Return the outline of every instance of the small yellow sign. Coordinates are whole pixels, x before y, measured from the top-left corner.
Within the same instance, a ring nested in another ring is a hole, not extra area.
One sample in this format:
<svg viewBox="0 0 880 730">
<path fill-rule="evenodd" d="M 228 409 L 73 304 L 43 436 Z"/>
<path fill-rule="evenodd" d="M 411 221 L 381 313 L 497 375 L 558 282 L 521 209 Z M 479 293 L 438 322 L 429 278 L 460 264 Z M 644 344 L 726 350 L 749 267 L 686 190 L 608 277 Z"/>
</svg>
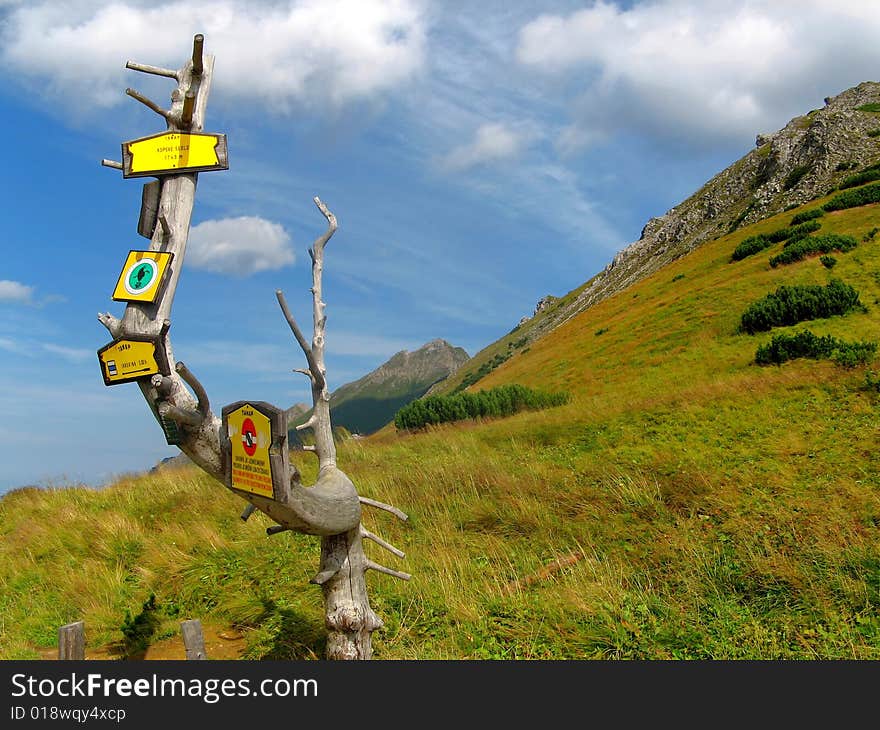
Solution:
<svg viewBox="0 0 880 730">
<path fill-rule="evenodd" d="M 274 497 L 272 473 L 270 464 L 269 451 L 272 439 L 270 419 L 248 402 L 226 415 L 227 431 L 230 443 L 231 459 L 231 488 L 270 498 Z"/>
<path fill-rule="evenodd" d="M 173 257 L 173 253 L 133 250 L 129 252 L 113 293 L 112 299 L 116 301 L 133 301 L 153 303 L 157 300 Z"/>
<path fill-rule="evenodd" d="M 165 361 L 164 351 L 160 354 L 161 346 L 158 340 L 148 339 L 121 339 L 113 342 L 100 349 L 98 353 L 105 385 L 111 385 L 133 381 L 157 373 L 168 374 L 167 367 L 161 367 Z"/>
<path fill-rule="evenodd" d="M 127 178 L 153 175 L 228 169 L 226 134 L 204 134 L 173 132 L 168 132 L 128 142 L 122 144 L 123 162 L 123 177 Z"/>
</svg>

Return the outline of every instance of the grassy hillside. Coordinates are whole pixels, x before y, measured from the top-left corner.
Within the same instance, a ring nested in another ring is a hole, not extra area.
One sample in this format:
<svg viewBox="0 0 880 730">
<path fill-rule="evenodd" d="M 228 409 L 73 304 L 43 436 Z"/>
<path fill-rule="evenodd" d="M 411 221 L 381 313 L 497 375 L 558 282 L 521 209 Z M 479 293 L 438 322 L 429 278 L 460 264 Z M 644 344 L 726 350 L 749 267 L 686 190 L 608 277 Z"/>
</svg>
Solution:
<svg viewBox="0 0 880 730">
<path fill-rule="evenodd" d="M 374 638 L 376 658 L 880 658 L 880 465 L 877 391 L 865 388 L 866 367 L 844 368 L 827 361 L 798 360 L 764 368 L 752 363 L 756 348 L 779 332 L 804 329 L 848 340 L 880 340 L 880 240 L 861 243 L 828 270 L 815 257 L 773 269 L 767 262 L 785 243 L 732 264 L 731 253 L 746 237 L 788 226 L 795 209 L 707 244 L 654 275 L 592 308 L 528 347 L 493 346 L 509 356 L 478 383 L 480 388 L 512 382 L 573 395 L 569 405 L 490 422 L 449 424 L 405 436 L 387 428 L 367 439 L 340 444 L 339 461 L 365 495 L 392 502 L 411 514 L 404 524 L 383 513 L 367 513 L 367 527 L 408 552 L 403 568 L 414 575 L 410 584 L 370 573 L 371 601 L 387 627 Z M 106 490 L 17 491 L 0 500 L 0 657 L 32 657 L 53 644 L 59 624 L 84 618 L 91 653 L 120 639 L 125 612 L 137 614 L 152 592 L 157 599 L 155 639 L 172 633 L 180 619 L 194 617 L 245 636 L 245 658 L 320 657 L 324 633 L 319 591 L 307 583 L 319 561 L 317 540 L 289 532 L 267 539 L 262 516 L 240 522 L 241 502 L 192 468 L 122 482 Z M 826 284 L 833 275 L 856 288 L 868 310 L 749 336 L 736 332 L 743 309 L 782 284 Z M 880 223 L 880 204 L 825 214 L 820 233 L 849 233 L 859 241 Z M 307 480 L 315 475 L 311 459 L 302 466 Z"/>
</svg>

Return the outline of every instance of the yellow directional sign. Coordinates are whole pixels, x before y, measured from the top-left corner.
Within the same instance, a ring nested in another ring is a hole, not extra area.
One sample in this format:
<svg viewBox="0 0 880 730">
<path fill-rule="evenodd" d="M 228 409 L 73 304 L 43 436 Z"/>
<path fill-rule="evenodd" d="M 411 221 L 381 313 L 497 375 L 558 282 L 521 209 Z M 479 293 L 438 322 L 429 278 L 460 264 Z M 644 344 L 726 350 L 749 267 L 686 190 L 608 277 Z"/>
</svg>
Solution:
<svg viewBox="0 0 880 730">
<path fill-rule="evenodd" d="M 286 415 L 284 411 L 261 401 L 257 402 L 238 401 L 222 409 L 222 431 L 228 439 L 226 450 L 226 481 L 230 488 L 262 496 L 270 499 L 275 498 L 277 484 L 279 488 L 288 477 L 289 461 L 286 445 Z"/>
<path fill-rule="evenodd" d="M 173 258 L 173 253 L 131 250 L 128 255 L 111 298 L 116 301 L 134 301 L 151 303 L 156 301 L 164 284 L 166 276 L 170 270 L 169 266 Z"/>
<path fill-rule="evenodd" d="M 115 340 L 97 351 L 105 384 L 106 386 L 133 381 L 156 373 L 169 374 L 164 348 L 159 338 L 131 338 Z"/>
<path fill-rule="evenodd" d="M 228 169 L 227 143 L 225 134 L 204 134 L 173 132 L 166 132 L 161 134 L 122 143 L 123 178 L 150 176 L 178 173 Z"/>
</svg>

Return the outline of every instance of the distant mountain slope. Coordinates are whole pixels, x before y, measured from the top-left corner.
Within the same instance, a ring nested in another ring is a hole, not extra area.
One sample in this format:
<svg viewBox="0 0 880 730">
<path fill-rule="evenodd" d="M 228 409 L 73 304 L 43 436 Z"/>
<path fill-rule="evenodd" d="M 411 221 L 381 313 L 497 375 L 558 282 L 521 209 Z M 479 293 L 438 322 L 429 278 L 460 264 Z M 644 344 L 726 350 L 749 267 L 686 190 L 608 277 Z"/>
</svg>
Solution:
<svg viewBox="0 0 880 730">
<path fill-rule="evenodd" d="M 464 380 L 474 382 L 519 350 L 539 339 L 587 309 L 642 280 L 705 243 L 827 194 L 855 171 L 880 160 L 880 83 L 865 82 L 825 100 L 825 107 L 795 118 L 774 134 L 757 134 L 755 149 L 708 181 L 694 194 L 662 215 L 648 221 L 639 240 L 623 248 L 603 270 L 577 289 L 560 298 L 544 296 L 531 317 L 524 317 L 512 332 L 475 355 L 467 367 L 432 390 L 439 392 L 452 389 Z"/>
<path fill-rule="evenodd" d="M 331 395 L 331 419 L 334 427 L 344 427 L 353 433 L 369 434 L 390 422 L 399 408 L 424 394 L 431 386 L 455 372 L 469 357 L 464 349 L 453 346 L 441 339 L 434 339 L 413 352 L 400 351 L 378 368 L 361 378 L 338 388 Z M 312 411 L 308 410 L 295 420 L 291 419 L 291 424 L 304 422 Z"/>
</svg>

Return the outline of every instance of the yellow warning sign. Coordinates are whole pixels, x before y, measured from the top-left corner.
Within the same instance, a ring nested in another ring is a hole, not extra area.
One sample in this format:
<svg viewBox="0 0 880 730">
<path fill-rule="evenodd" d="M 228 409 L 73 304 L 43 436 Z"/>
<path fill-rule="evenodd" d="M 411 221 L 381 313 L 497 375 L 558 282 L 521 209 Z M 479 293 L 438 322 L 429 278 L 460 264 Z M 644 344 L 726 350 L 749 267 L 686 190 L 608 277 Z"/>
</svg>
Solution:
<svg viewBox="0 0 880 730">
<path fill-rule="evenodd" d="M 225 415 L 231 455 L 231 488 L 236 489 L 273 499 L 273 483 L 269 451 L 272 440 L 270 419 L 249 403 L 245 404 Z"/>
<path fill-rule="evenodd" d="M 174 253 L 133 250 L 129 252 L 113 293 L 112 298 L 116 301 L 135 301 L 153 303 L 158 298 Z"/>
<path fill-rule="evenodd" d="M 127 178 L 183 172 L 192 172 L 228 169 L 226 134 L 203 134 L 172 132 L 167 132 L 128 142 L 122 144 L 123 162 L 123 177 Z"/>
<path fill-rule="evenodd" d="M 144 339 L 122 339 L 114 341 L 99 350 L 98 355 L 105 384 L 110 385 L 128 382 L 158 373 L 169 374 L 165 366 L 164 349 L 158 346 L 158 340 Z"/>
</svg>

